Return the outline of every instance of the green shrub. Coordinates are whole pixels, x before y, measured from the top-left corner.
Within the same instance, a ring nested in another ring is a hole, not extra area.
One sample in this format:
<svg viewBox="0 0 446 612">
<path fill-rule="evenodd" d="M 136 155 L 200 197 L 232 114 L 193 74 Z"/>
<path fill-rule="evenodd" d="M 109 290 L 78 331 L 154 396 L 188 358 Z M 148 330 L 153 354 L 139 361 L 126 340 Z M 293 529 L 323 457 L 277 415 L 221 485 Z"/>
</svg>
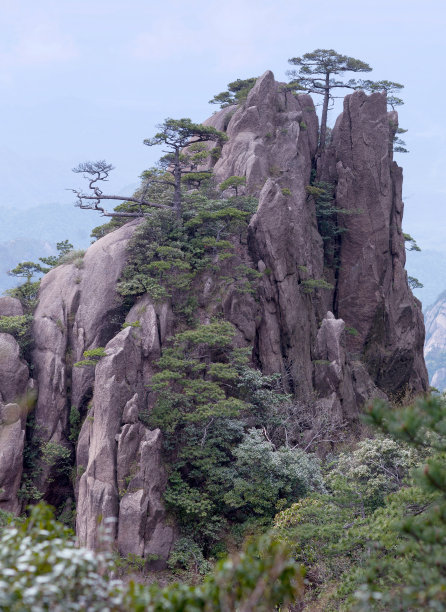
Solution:
<svg viewBox="0 0 446 612">
<path fill-rule="evenodd" d="M 170 611 L 174 612 L 248 610 L 263 612 L 286 606 L 303 594 L 303 571 L 290 559 L 287 546 L 266 536 L 258 540 L 248 542 L 240 553 L 218 563 L 213 573 L 197 586 L 174 584 L 162 588 L 154 584 L 148 587 L 131 581 L 127 584 L 111 578 L 114 568 L 112 556 L 106 552 L 97 553 L 77 546 L 69 529 L 54 520 L 51 511 L 41 503 L 31 510 L 30 517 L 21 523 L 17 521 L 4 529 L 0 536 L 0 608 L 11 612 L 70 611 L 86 610 L 93 612 L 112 610 L 117 612 L 150 610 L 154 612 Z"/>
<path fill-rule="evenodd" d="M 126 329 L 128 327 L 132 327 L 136 328 L 141 327 L 140 321 L 138 319 L 137 321 L 131 322 L 126 322 L 122 325 L 122 329 Z"/>
<path fill-rule="evenodd" d="M 20 300 L 26 314 L 31 315 L 37 305 L 38 293 L 40 286 L 40 280 L 33 282 L 26 282 L 16 287 L 6 290 L 5 294 Z"/>
<path fill-rule="evenodd" d="M 334 286 L 329 283 L 323 279 L 309 279 L 307 280 L 303 280 L 300 284 L 303 288 L 304 293 L 313 293 L 314 291 L 319 289 L 328 290 L 334 289 Z"/>
<path fill-rule="evenodd" d="M 87 350 L 82 353 L 85 359 L 80 361 L 73 364 L 74 367 L 79 367 L 96 366 L 99 360 L 103 357 L 107 355 L 106 351 L 104 347 L 98 347 L 93 349 Z"/>
<path fill-rule="evenodd" d="M 273 518 L 279 503 L 283 506 L 306 495 L 310 491 L 318 490 L 322 492 L 325 490 L 319 463 L 315 456 L 310 455 L 299 449 L 292 449 L 284 447 L 275 449 L 272 443 L 266 439 L 263 433 L 256 429 L 250 429 L 242 441 L 233 452 L 236 458 L 231 475 L 232 485 L 231 489 L 225 496 L 225 503 L 243 513 L 247 518 L 254 515 Z"/>
<path fill-rule="evenodd" d="M 214 274 L 219 275 L 220 262 L 233 255 L 233 238 L 246 230 L 250 216 L 255 209 L 257 203 L 250 197 L 234 197 L 229 200 L 209 199 L 202 188 L 200 192 L 184 196 L 182 220 L 178 220 L 172 211 L 155 211 L 136 231 L 128 246 L 129 256 L 127 265 L 117 286 L 118 292 L 128 300 L 146 293 L 156 302 L 161 302 L 174 297 L 173 302 L 176 314 L 191 322 L 193 313 L 189 301 L 194 298 L 194 281 L 203 270 L 212 270 Z M 231 177 L 238 180 L 242 177 Z"/>
<path fill-rule="evenodd" d="M 71 450 L 58 443 L 49 441 L 41 445 L 41 453 L 42 461 L 49 466 L 55 468 L 58 474 L 69 474 L 71 471 Z"/>
<path fill-rule="evenodd" d="M 204 575 L 210 572 L 211 568 L 211 564 L 204 559 L 201 548 L 192 540 L 188 538 L 180 538 L 175 544 L 168 561 L 168 568 L 173 569 L 179 568 L 190 571 L 195 573 Z"/>
<path fill-rule="evenodd" d="M 81 416 L 79 411 L 76 406 L 71 406 L 69 417 L 70 430 L 69 439 L 71 442 L 76 443 L 78 439 L 81 427 Z"/>
<path fill-rule="evenodd" d="M 0 316 L 0 332 L 10 334 L 15 338 L 19 345 L 22 356 L 28 357 L 32 343 L 32 338 L 31 329 L 33 318 L 29 313 L 24 315 L 10 316 Z"/>
</svg>

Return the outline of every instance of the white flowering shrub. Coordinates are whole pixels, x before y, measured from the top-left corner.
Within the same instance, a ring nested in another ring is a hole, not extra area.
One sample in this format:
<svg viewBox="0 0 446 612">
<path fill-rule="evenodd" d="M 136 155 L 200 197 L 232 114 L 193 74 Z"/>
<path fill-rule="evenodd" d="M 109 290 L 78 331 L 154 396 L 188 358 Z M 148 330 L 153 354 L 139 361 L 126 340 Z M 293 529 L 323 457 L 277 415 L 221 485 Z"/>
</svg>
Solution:
<svg viewBox="0 0 446 612">
<path fill-rule="evenodd" d="M 419 455 L 416 450 L 403 443 L 395 441 L 389 437 L 380 436 L 373 439 L 366 439 L 359 443 L 354 451 L 340 454 L 332 474 L 332 481 L 338 477 L 344 478 L 346 482 L 362 498 L 365 505 L 375 507 L 383 504 L 385 496 L 397 490 L 401 487 L 411 468 L 415 466 L 419 460 Z"/>
<path fill-rule="evenodd" d="M 197 586 L 175 583 L 163 588 L 153 585 L 149 587 L 131 582 L 127 585 L 111 578 L 113 567 L 111 555 L 76 547 L 71 530 L 54 520 L 51 510 L 42 503 L 31 509 L 31 516 L 24 521 L 5 527 L 0 534 L 0 610 L 11 612 L 64 612 L 68 611 L 107 612 L 225 612 L 232 610 L 267 612 L 294 601 L 303 593 L 303 571 L 292 559 L 286 546 L 268 536 L 249 541 L 241 552 L 218 563 L 213 573 Z"/>
<path fill-rule="evenodd" d="M 4 529 L 0 538 L 0 610 L 17 611 L 31 610 L 35 612 L 46 611 L 58 612 L 86 610 L 91 611 L 120 610 L 123 598 L 118 581 L 109 580 L 107 576 L 110 560 L 106 554 L 98 554 L 83 548 L 77 548 L 73 539 L 71 530 L 53 520 L 51 510 L 40 503 L 32 509 L 30 518 L 23 523 L 9 526 Z"/>
</svg>

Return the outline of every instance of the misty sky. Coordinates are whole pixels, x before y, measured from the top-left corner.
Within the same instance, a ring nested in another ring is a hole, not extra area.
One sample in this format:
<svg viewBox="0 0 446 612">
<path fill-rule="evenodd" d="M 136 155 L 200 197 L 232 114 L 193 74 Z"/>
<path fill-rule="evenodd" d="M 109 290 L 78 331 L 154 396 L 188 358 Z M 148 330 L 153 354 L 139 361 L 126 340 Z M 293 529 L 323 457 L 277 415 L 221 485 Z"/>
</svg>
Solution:
<svg viewBox="0 0 446 612">
<path fill-rule="evenodd" d="M 320 48 L 331 48 L 369 63 L 375 70 L 366 78 L 394 80 L 406 84 L 402 94 L 406 104 L 400 110 L 400 125 L 409 130 L 405 138 L 410 154 L 396 156 L 404 168 L 406 209 L 404 229 L 414 235 L 422 247 L 446 250 L 444 236 L 446 216 L 445 152 L 446 123 L 442 114 L 446 90 L 444 75 L 446 10 L 444 0 L 329 1 L 247 0 L 205 1 L 99 0 L 15 0 L 0 0 L 0 114 L 2 122 L 0 146 L 0 205 L 27 207 L 40 203 L 60 202 L 61 207 L 69 206 L 73 198 L 63 189 L 80 182 L 69 170 L 83 160 L 105 159 L 117 166 L 110 189 L 134 188 L 140 172 L 155 162 L 160 153 L 141 144 L 166 117 L 188 117 L 201 122 L 215 110 L 207 101 L 237 78 L 256 76 L 271 68 L 278 80 L 286 80 L 287 59 Z"/>
</svg>

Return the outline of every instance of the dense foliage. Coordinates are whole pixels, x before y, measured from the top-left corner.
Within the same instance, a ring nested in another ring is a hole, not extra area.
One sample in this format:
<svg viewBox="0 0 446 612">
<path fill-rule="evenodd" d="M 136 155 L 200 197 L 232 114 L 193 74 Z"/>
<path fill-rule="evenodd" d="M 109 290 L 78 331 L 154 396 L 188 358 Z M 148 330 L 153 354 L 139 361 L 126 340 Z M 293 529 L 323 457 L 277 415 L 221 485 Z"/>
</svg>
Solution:
<svg viewBox="0 0 446 612">
<path fill-rule="evenodd" d="M 225 612 L 232 610 L 266 612 L 295 600 L 302 592 L 302 570 L 290 559 L 286 546 L 268 537 L 249 542 L 240 553 L 219 563 L 214 572 L 200 585 L 194 587 L 176 584 L 161 588 L 156 585 L 145 587 L 131 582 L 127 584 L 113 578 L 114 569 L 111 555 L 107 552 L 95 552 L 77 547 L 71 531 L 53 519 L 50 509 L 40 504 L 33 508 L 27 521 L 17 521 L 4 529 L 0 536 L 0 608 L 12 612 L 30 611 L 34 612 L 78 610 L 120 612 L 137 611 L 163 612 Z M 107 549 L 107 533 L 104 531 L 103 544 Z"/>
<path fill-rule="evenodd" d="M 152 389 L 158 393 L 158 399 L 152 413 L 145 418 L 151 426 L 160 427 L 165 436 L 166 458 L 171 470 L 165 497 L 168 507 L 174 512 L 183 534 L 201 546 L 208 555 L 218 555 L 230 526 L 268 524 L 279 504 L 283 507 L 314 489 L 324 490 L 319 465 L 315 458 L 298 449 L 276 448 L 257 427 L 267 424 L 276 403 L 286 397 L 270 390 L 271 379 L 258 373 L 254 381 L 248 366 L 246 351 L 233 348 L 235 329 L 226 321 L 215 321 L 177 334 L 157 364 L 160 371 L 152 379 Z"/>
<path fill-rule="evenodd" d="M 250 290 L 250 284 L 259 274 L 248 265 L 231 268 L 232 277 L 226 279 L 222 278 L 224 260 L 232 258 L 234 251 L 234 240 L 239 239 L 246 231 L 248 222 L 257 205 L 255 198 L 249 197 L 233 197 L 226 200 L 210 189 L 209 196 L 207 187 L 203 186 L 201 190 L 184 196 L 181 220 L 177 218 L 173 211 L 156 211 L 141 226 L 135 233 L 129 244 L 129 259 L 117 287 L 119 293 L 130 300 L 147 292 L 154 301 L 162 301 L 174 297 L 172 303 L 176 313 L 185 317 L 190 323 L 197 304 L 195 281 L 199 281 L 200 273 L 206 271 L 210 272 L 223 283 L 227 280 L 238 285 L 241 290 Z"/>
<path fill-rule="evenodd" d="M 446 573 L 444 561 L 444 547 L 446 543 L 446 499 L 445 440 L 446 406 L 442 398 L 430 397 L 405 408 L 391 411 L 385 402 L 375 403 L 369 413 L 369 421 L 379 426 L 387 435 L 362 441 L 353 452 L 344 452 L 336 457 L 326 476 L 327 494 L 312 495 L 294 504 L 275 518 L 275 536 L 292 546 L 294 558 L 308 567 L 308 584 L 307 599 L 314 600 L 325 610 L 414 610 L 423 609 L 446 610 Z"/>
<path fill-rule="evenodd" d="M 245 79 L 238 79 L 235 81 L 228 84 L 228 89 L 215 95 L 213 99 L 209 101 L 212 104 L 219 104 L 222 109 L 232 105 L 235 105 L 244 103 L 247 97 L 249 92 L 255 84 L 257 77 L 253 77 Z"/>
</svg>

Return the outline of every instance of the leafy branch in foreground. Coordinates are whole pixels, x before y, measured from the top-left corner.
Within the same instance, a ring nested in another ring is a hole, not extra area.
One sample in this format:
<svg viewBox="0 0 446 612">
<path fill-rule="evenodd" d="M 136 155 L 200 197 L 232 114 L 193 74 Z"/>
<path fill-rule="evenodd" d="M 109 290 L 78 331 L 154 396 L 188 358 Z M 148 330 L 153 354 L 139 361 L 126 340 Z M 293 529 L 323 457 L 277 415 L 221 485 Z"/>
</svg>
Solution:
<svg viewBox="0 0 446 612">
<path fill-rule="evenodd" d="M 31 509 L 30 517 L 22 522 L 18 520 L 3 530 L 0 536 L 0 608 L 12 612 L 55 610 L 100 612 L 105 609 L 121 612 L 133 611 L 172 612 L 226 612 L 233 609 L 242 612 L 268 612 L 280 606 L 286 606 L 300 598 L 303 591 L 303 570 L 290 558 L 287 546 L 268 536 L 249 541 L 241 552 L 218 563 L 213 572 L 198 587 L 175 583 L 163 588 L 155 584 L 148 587 L 131 581 L 127 584 L 113 578 L 113 556 L 107 552 L 97 553 L 77 546 L 70 530 L 54 520 L 51 510 L 42 503 Z"/>
</svg>

